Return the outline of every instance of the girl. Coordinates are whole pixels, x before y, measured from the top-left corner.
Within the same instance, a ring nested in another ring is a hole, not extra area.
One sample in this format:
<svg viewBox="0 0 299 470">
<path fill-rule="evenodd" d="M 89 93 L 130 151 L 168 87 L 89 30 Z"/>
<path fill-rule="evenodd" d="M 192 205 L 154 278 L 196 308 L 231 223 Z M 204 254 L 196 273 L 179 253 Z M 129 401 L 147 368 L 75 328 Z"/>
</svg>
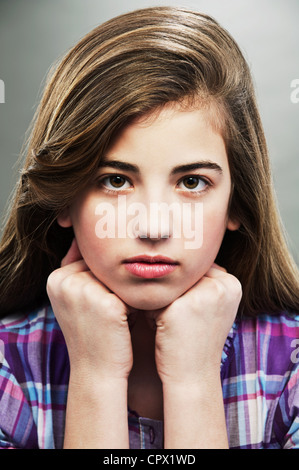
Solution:
<svg viewBox="0 0 299 470">
<path fill-rule="evenodd" d="M 71 50 L 54 71 L 37 111 L 26 159 L 6 223 L 0 255 L 1 315 L 0 433 L 1 447 L 24 448 L 286 448 L 299 447 L 298 326 L 299 300 L 298 273 L 285 244 L 275 204 L 266 145 L 247 64 L 232 37 L 211 17 L 184 9 L 163 7 L 140 10 L 118 17 L 94 29 Z M 163 206 L 170 210 L 161 220 L 150 208 Z M 188 228 L 196 226 L 197 242 L 191 248 Z M 144 214 L 131 221 L 138 207 Z"/>
</svg>

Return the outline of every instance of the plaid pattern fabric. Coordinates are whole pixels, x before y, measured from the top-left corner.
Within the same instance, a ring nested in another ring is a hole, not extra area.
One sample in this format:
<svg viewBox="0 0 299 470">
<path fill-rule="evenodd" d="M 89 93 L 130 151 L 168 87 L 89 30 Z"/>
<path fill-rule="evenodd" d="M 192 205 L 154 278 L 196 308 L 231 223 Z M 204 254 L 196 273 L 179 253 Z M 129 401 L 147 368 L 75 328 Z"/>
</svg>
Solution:
<svg viewBox="0 0 299 470">
<path fill-rule="evenodd" d="M 225 412 L 230 448 L 299 448 L 299 315 L 292 318 L 285 314 L 278 316 L 261 315 L 258 319 L 245 319 L 235 324 L 225 346 L 222 358 L 222 368 L 221 373 Z"/>
<path fill-rule="evenodd" d="M 221 365 L 221 376 L 223 388 L 223 396 L 230 448 L 299 448 L 299 316 L 293 316 L 282 313 L 278 316 L 261 315 L 256 319 L 245 318 L 236 322 L 233 326 L 223 349 Z M 0 448 L 62 448 L 63 442 L 66 404 L 69 375 L 69 361 L 64 339 L 50 306 L 45 306 L 32 312 L 8 317 L 0 322 Z M 131 448 L 147 448 L 151 449 L 163 447 L 163 425 L 159 422 L 140 417 L 132 411 L 128 411 L 128 422 Z"/>
</svg>

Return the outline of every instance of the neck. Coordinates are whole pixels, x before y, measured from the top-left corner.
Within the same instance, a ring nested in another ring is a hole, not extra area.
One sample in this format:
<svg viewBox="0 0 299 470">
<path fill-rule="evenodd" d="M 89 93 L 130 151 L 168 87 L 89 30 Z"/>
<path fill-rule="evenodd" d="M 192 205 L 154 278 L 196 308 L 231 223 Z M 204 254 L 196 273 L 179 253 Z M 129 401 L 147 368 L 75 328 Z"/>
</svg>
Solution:
<svg viewBox="0 0 299 470">
<path fill-rule="evenodd" d="M 155 331 L 151 326 L 146 317 L 145 312 L 141 311 L 136 315 L 136 320 L 132 329 L 131 334 L 134 360 L 132 369 L 129 377 L 128 398 L 130 408 L 142 416 L 154 419 L 162 419 L 163 414 L 162 405 L 162 387 L 160 379 L 157 372 L 155 361 Z"/>
</svg>

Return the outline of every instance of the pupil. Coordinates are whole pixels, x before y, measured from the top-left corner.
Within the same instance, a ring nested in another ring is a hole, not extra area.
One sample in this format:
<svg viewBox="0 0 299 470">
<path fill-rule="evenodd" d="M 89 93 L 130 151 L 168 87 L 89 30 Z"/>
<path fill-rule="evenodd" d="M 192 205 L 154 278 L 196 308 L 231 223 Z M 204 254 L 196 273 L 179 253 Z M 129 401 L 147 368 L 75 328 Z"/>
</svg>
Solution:
<svg viewBox="0 0 299 470">
<path fill-rule="evenodd" d="M 188 177 L 185 181 L 185 185 L 190 189 L 194 189 L 197 186 L 198 182 L 196 177 Z"/>
<path fill-rule="evenodd" d="M 111 184 L 115 187 L 120 187 L 124 184 L 124 180 L 123 178 L 119 176 L 114 176 L 116 177 L 111 177 L 111 181 L 110 179 Z"/>
</svg>

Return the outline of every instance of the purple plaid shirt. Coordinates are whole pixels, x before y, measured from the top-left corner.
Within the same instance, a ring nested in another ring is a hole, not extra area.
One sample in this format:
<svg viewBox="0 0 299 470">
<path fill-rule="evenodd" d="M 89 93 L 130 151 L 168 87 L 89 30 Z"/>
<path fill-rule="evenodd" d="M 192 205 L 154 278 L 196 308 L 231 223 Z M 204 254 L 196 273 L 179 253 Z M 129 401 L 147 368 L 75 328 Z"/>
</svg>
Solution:
<svg viewBox="0 0 299 470">
<path fill-rule="evenodd" d="M 225 413 L 230 448 L 299 448 L 299 316 L 283 313 L 277 316 L 261 315 L 256 319 L 244 318 L 235 322 L 229 334 L 223 350 L 221 364 L 221 375 Z M 8 317 L 0 321 L 0 448 L 62 448 L 63 442 L 69 373 L 69 361 L 64 338 L 50 306 L 46 306 L 37 310 Z M 128 410 L 128 423 L 131 448 L 163 449 L 163 423 L 138 416 L 134 411 Z"/>
</svg>

